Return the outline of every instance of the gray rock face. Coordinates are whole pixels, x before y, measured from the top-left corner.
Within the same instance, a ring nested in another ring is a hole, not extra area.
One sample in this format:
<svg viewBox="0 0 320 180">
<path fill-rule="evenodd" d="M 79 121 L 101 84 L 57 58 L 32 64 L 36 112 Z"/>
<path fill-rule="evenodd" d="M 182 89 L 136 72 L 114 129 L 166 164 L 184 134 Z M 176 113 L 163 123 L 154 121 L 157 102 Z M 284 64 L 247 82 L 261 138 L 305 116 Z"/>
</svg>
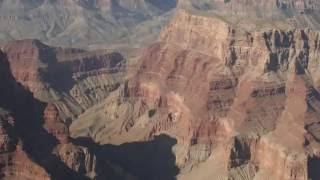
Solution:
<svg viewBox="0 0 320 180">
<path fill-rule="evenodd" d="M 314 29 L 320 29 L 319 2 L 315 0 L 248 0 L 163 0 L 112 0 L 46 0 L 18 1 L 2 0 L 0 3 L 0 42 L 5 42 L 15 39 L 39 39 L 51 45 L 68 46 L 87 48 L 101 48 L 105 47 L 112 48 L 132 48 L 144 46 L 150 43 L 156 39 L 162 27 L 166 25 L 172 14 L 178 9 L 183 8 L 188 9 L 211 16 L 218 16 L 238 26 L 245 28 L 252 28 L 259 29 L 272 26 L 284 29 L 295 27 L 302 28 L 308 27 Z"/>
<path fill-rule="evenodd" d="M 205 13 L 208 15 L 218 15 L 223 19 L 234 24 L 239 25 L 243 28 L 249 27 L 247 30 L 254 28 L 269 27 L 281 27 L 281 29 L 296 28 L 304 28 L 308 27 L 314 29 L 320 29 L 319 23 L 320 21 L 319 15 L 320 13 L 319 8 L 320 6 L 319 1 L 313 0 L 199 0 L 183 0 L 179 2 L 179 6 L 185 8 L 192 9 L 201 13 Z M 287 25 L 285 26 L 279 26 L 280 22 Z"/>
<path fill-rule="evenodd" d="M 143 44 L 145 39 L 149 39 L 159 32 L 160 28 L 168 18 L 168 15 L 176 5 L 176 0 L 170 0 L 163 1 L 153 0 L 140 0 L 136 1 L 126 0 L 118 0 L 114 1 L 108 0 L 96 0 L 92 1 L 84 0 L 44 0 L 18 1 L 2 0 L 0 3 L 0 41 L 6 41 L 16 39 L 36 38 L 53 45 L 57 45 L 83 47 L 88 47 L 88 45 L 110 43 L 119 45 L 124 44 L 137 43 Z"/>
</svg>

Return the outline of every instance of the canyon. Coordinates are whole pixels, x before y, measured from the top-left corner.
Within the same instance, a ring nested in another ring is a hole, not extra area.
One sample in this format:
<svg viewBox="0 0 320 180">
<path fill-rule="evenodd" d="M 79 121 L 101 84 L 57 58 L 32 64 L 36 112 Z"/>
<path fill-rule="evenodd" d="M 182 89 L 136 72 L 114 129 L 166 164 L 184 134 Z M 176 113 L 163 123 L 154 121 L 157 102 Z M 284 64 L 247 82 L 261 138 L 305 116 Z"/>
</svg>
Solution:
<svg viewBox="0 0 320 180">
<path fill-rule="evenodd" d="M 319 32 L 309 29 L 294 29 L 290 30 L 273 29 L 249 32 L 238 29 L 218 18 L 195 15 L 182 9 L 173 18 L 160 35 L 159 41 L 148 48 L 141 57 L 141 65 L 136 74 L 113 96 L 109 97 L 102 103 L 82 115 L 72 123 L 70 129 L 74 137 L 88 136 L 102 144 L 120 144 L 139 141 L 152 140 L 156 135 L 165 134 L 175 138 L 178 142 L 172 147 L 172 152 L 175 156 L 175 163 L 179 169 L 176 179 L 246 179 L 283 179 L 319 179 L 318 168 L 319 153 L 317 136 L 318 108 L 318 78 Z M 103 109 L 103 113 L 93 114 L 97 109 Z M 91 124 L 89 119 L 95 119 Z M 115 162 L 122 162 L 116 158 Z M 121 101 L 120 105 L 114 103 Z"/>
<path fill-rule="evenodd" d="M 177 4 L 176 0 L 167 0 L 163 1 L 155 0 L 136 0 L 132 1 L 124 0 L 45 0 L 20 1 L 0 0 L 0 23 L 2 24 L 0 28 L 0 42 L 6 43 L 13 40 L 32 39 L 39 39 L 44 42 L 51 45 L 69 47 L 79 47 L 87 49 L 98 49 L 100 47 L 115 49 L 113 48 L 133 49 L 149 43 L 154 40 L 162 27 L 168 20 Z"/>
<path fill-rule="evenodd" d="M 320 75 L 320 35 L 318 18 L 320 5 L 317 1 L 293 0 L 256 1 L 252 0 L 184 0 L 165 2 L 154 0 L 124 1 L 97 0 L 93 3 L 83 0 L 31 1 L 34 3 L 17 2 L 2 0 L 0 8 L 18 6 L 28 12 L 35 12 L 44 7 L 76 12 L 94 9 L 101 13 L 119 15 L 122 22 L 123 12 L 130 10 L 127 21 L 134 24 L 135 15 L 160 16 L 169 23 L 152 22 L 164 28 L 155 32 L 158 36 L 144 42 L 131 58 L 122 48 L 114 48 L 117 42 L 99 38 L 102 42 L 111 45 L 99 45 L 95 48 L 82 48 L 81 39 L 77 47 L 66 47 L 65 42 L 41 41 L 32 38 L 5 42 L 0 45 L 0 179 L 61 179 L 164 180 L 310 180 L 320 180 Z M 15 20 L 14 15 L 8 20 Z M 111 28 L 101 27 L 106 30 Z"/>
<path fill-rule="evenodd" d="M 21 1 L 1 0 L 0 3 L 0 39 L 0 43 L 6 43 L 13 40 L 32 39 L 39 39 L 47 44 L 55 46 L 72 47 L 88 49 L 120 49 L 126 53 L 133 51 L 137 48 L 146 47 L 154 42 L 157 38 L 161 30 L 170 20 L 175 12 L 181 9 L 187 9 L 191 11 L 202 15 L 218 17 L 247 30 L 260 29 L 271 27 L 286 29 L 298 27 L 300 28 L 309 27 L 316 29 L 320 29 L 319 4 L 318 0 L 208 0 L 136 0 L 132 1 L 126 0 L 43 0 Z"/>
</svg>

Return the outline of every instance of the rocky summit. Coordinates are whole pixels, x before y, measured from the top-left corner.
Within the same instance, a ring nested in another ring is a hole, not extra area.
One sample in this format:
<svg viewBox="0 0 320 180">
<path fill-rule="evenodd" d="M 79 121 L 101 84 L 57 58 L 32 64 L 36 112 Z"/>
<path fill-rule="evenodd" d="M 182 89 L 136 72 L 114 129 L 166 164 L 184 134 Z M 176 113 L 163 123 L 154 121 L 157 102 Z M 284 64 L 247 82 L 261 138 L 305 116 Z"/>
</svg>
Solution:
<svg viewBox="0 0 320 180">
<path fill-rule="evenodd" d="M 10 180 L 17 179 L 90 180 L 312 180 L 320 180 L 320 3 L 315 0 L 242 0 L 138 0 L 134 1 L 124 0 L 55 0 L 11 1 L 1 0 L 0 5 L 0 35 L 3 39 L 0 54 L 0 179 Z"/>
</svg>

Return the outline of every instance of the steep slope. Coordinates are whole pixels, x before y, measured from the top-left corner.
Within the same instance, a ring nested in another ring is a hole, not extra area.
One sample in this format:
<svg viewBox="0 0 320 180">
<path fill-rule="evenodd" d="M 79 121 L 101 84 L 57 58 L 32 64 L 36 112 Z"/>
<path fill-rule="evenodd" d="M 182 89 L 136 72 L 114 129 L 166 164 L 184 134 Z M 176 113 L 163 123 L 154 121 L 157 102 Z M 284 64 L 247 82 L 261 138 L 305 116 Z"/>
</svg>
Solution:
<svg viewBox="0 0 320 180">
<path fill-rule="evenodd" d="M 65 140 L 68 135 L 57 126 L 51 126 L 49 131 L 45 131 L 42 127 L 42 122 L 41 111 L 44 104 L 41 103 L 33 98 L 30 92 L 26 91 L 22 86 L 15 81 L 10 71 L 8 62 L 4 56 L 1 56 L 0 60 L 1 66 L 1 99 L 1 140 L 1 179 L 28 179 L 75 178 L 84 178 L 84 175 L 90 171 L 94 171 L 94 169 L 81 172 L 73 166 L 67 167 L 58 157 L 51 153 L 57 144 L 72 144 Z M 76 154 L 73 162 L 79 163 L 82 166 L 89 167 L 89 165 L 79 157 L 83 156 L 86 157 L 91 156 L 88 154 Z M 74 146 L 77 151 L 84 151 L 85 148 Z M 49 134 L 53 132 L 61 132 L 55 137 Z M 65 148 L 71 153 L 76 152 L 71 148 Z M 45 118 L 48 122 L 48 109 Z M 55 140 L 56 137 L 60 141 Z M 66 138 L 59 138 L 62 136 Z M 3 108 L 7 110 L 2 110 Z"/>
<path fill-rule="evenodd" d="M 7 44 L 2 47 L 8 58 L 10 64 L 10 68 L 15 80 L 22 84 L 25 88 L 33 93 L 34 97 L 42 101 L 55 103 L 61 112 L 64 120 L 68 119 L 72 119 L 83 111 L 104 98 L 112 91 L 118 87 L 125 75 L 123 72 L 125 65 L 125 59 L 118 53 L 100 50 L 90 52 L 79 49 L 66 49 L 51 47 L 44 44 L 37 40 L 22 40 L 20 41 L 14 41 Z"/>
<path fill-rule="evenodd" d="M 151 140 L 154 136 L 165 133 L 177 139 L 177 144 L 172 149 L 176 158 L 175 162 L 181 171 L 177 179 L 247 179 L 259 180 L 269 178 L 277 180 L 319 179 L 317 171 L 319 167 L 318 117 L 319 61 L 319 32 L 299 29 L 285 30 L 272 29 L 260 31 L 246 31 L 217 18 L 195 15 L 186 11 L 180 11 L 163 31 L 159 41 L 146 50 L 141 59 L 142 63 L 137 75 L 101 104 L 93 108 L 94 114 L 89 110 L 72 124 L 70 129 L 73 137 L 89 136 L 98 142 L 119 144 L 130 141 L 140 141 Z"/>
<path fill-rule="evenodd" d="M 163 30 L 158 41 L 145 50 L 139 61 L 141 65 L 136 73 L 129 80 L 130 69 L 126 60 L 121 54 L 102 50 L 90 51 L 52 47 L 35 40 L 13 41 L 0 47 L 4 52 L 0 75 L 5 83 L 0 85 L 1 108 L 0 149 L 4 155 L 0 157 L 11 161 L 0 170 L 7 176 L 21 179 L 28 177 L 66 179 L 107 179 L 177 179 L 186 180 L 237 179 L 260 180 L 268 179 L 281 180 L 320 179 L 319 128 L 319 32 L 318 1 L 291 0 L 287 1 L 215 0 L 198 1 L 180 0 L 179 7 L 188 9 L 178 11 L 170 23 Z M 89 1 L 58 0 L 54 1 L 33 1 L 32 6 L 22 1 L 3 1 L 1 14 L 17 8 L 23 9 L 20 13 L 31 12 L 35 19 L 43 17 L 45 22 L 59 22 L 48 11 L 59 12 L 59 17 L 65 17 L 66 31 L 52 28 L 52 32 L 57 32 L 62 39 L 54 39 L 63 44 L 74 37 L 80 44 L 87 38 L 92 38 L 92 43 L 100 43 L 94 40 L 110 41 L 104 38 L 124 27 L 133 28 L 139 23 L 148 24 L 149 18 L 169 15 L 175 4 L 155 0 L 119 1 Z M 114 29 L 105 34 L 100 29 L 111 30 L 106 26 L 96 23 L 96 12 L 102 19 L 108 17 Z M 91 32 L 82 31 L 91 27 L 88 23 L 95 27 Z M 20 160 L 27 163 L 32 169 L 21 165 Z M 10 16 L 4 20 L 16 20 L 17 16 Z M 0 26 L 14 30 L 13 26 Z M 120 36 L 109 36 L 118 40 Z"/>
<path fill-rule="evenodd" d="M 74 47 L 91 48 L 88 46 L 98 44 L 112 48 L 111 43 L 115 47 L 124 46 L 129 48 L 129 45 L 138 47 L 155 39 L 161 27 L 167 20 L 171 11 L 176 5 L 176 0 L 167 0 L 160 3 L 156 0 L 139 0 L 135 1 L 127 0 L 94 0 L 90 1 L 84 0 L 46 0 L 18 1 L 4 0 L 0 2 L 0 40 L 5 42 L 9 40 L 30 39 L 40 39 L 45 42 L 52 45 Z"/>
<path fill-rule="evenodd" d="M 198 13 L 207 15 L 208 16 L 217 16 L 235 25 L 250 31 L 254 29 L 261 29 L 273 27 L 280 28 L 283 30 L 296 27 L 301 28 L 307 27 L 319 30 L 319 13 L 320 15 L 319 7 L 320 5 L 318 1 L 314 0 L 239 0 L 179 0 L 179 6 L 183 8 L 190 9 Z"/>
<path fill-rule="evenodd" d="M 0 51 L 0 79 L 1 83 L 0 87 L 1 97 L 0 107 L 1 140 L 0 144 L 1 150 L 0 159 L 1 157 L 1 178 L 16 179 L 49 179 L 49 176 L 43 168 L 32 161 L 28 156 L 22 149 L 22 144 L 17 142 L 19 137 L 15 128 L 17 123 L 16 120 L 9 111 L 4 109 L 11 109 L 14 105 L 14 101 L 18 99 L 18 97 L 14 98 L 14 94 L 21 97 L 25 96 L 15 87 L 16 85 L 12 79 L 12 76 L 10 76 L 10 70 L 7 63 L 5 59 L 5 55 Z"/>
<path fill-rule="evenodd" d="M 219 17 L 227 21 L 236 26 L 250 30 L 256 29 L 259 30 L 270 27 L 285 29 L 297 27 L 301 28 L 308 27 L 314 29 L 320 29 L 320 19 L 319 2 L 315 0 L 203 0 L 137 0 L 133 1 L 129 0 L 47 0 L 17 1 L 4 0 L 0 2 L 0 24 L 0 42 L 6 42 L 11 40 L 24 39 L 39 39 L 48 44 L 58 46 L 89 48 L 97 49 L 102 47 L 106 48 L 125 49 L 139 48 L 144 47 L 155 41 L 160 31 L 167 23 L 175 11 L 182 9 L 187 9 L 203 15 Z"/>
<path fill-rule="evenodd" d="M 47 46 L 36 40 L 26 40 L 22 41 L 13 42 L 3 47 L 4 53 L 0 51 L 0 136 L 0 166 L 1 179 L 93 179 L 118 175 L 111 163 L 106 164 L 102 164 L 96 160 L 96 156 L 86 147 L 74 144 L 73 140 L 70 136 L 65 114 L 63 109 L 59 109 L 62 105 L 66 106 L 66 103 L 54 101 L 53 97 L 48 96 L 43 101 L 43 94 L 50 94 L 48 85 L 54 85 L 59 82 L 63 84 L 58 84 L 61 89 L 51 89 L 52 93 L 64 93 L 60 90 L 66 87 L 61 85 L 69 85 L 64 81 L 60 81 L 62 77 L 72 79 L 72 73 L 89 73 L 79 76 L 84 79 L 93 76 L 89 74 L 97 68 L 110 68 L 106 73 L 118 71 L 110 67 L 116 66 L 121 59 L 114 58 L 110 55 L 95 53 L 94 55 L 82 50 L 76 49 L 68 49 L 54 48 Z M 56 73 L 54 78 L 56 82 L 46 76 L 51 73 Z M 74 61 L 73 53 L 82 53 Z M 118 174 L 125 177 L 125 172 Z M 70 72 L 71 77 L 64 76 Z M 96 75 L 102 74 L 98 72 L 92 74 Z M 106 172 L 101 172 L 102 168 Z M 81 109 L 80 104 L 77 108 Z M 74 103 L 75 106 L 79 104 Z"/>
</svg>

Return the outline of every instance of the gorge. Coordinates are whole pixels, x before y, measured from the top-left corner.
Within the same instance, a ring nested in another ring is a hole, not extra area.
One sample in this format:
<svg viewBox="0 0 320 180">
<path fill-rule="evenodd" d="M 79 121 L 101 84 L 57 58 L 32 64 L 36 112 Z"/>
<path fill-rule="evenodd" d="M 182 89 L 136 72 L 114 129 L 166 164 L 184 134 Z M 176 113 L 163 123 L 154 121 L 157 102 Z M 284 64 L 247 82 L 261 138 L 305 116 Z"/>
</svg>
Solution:
<svg viewBox="0 0 320 180">
<path fill-rule="evenodd" d="M 27 3 L 18 0 L 15 5 L 23 6 L 26 11 L 38 11 L 45 6 L 84 8 L 86 12 L 93 8 L 106 13 L 112 12 L 121 16 L 123 12 L 151 14 L 167 20 L 160 25 L 157 21 L 147 20 L 162 27 L 156 38 L 150 38 L 133 51 L 114 47 L 118 42 L 103 40 L 104 44 L 88 42 L 96 48 L 83 48 L 84 44 L 79 40 L 77 47 L 68 47 L 63 42 L 59 45 L 52 41 L 21 38 L 3 42 L 0 47 L 0 179 L 53 179 L 167 180 L 320 180 L 320 73 L 320 26 L 320 5 L 317 1 L 295 0 L 207 0 L 195 1 L 191 0 L 167 1 L 148 0 L 128 1 L 69 1 L 34 1 Z M 7 1 L 3 0 L 0 7 L 15 7 Z M 140 38 L 131 33 L 130 37 L 135 41 Z M 0 32 L 3 26 L 0 18 Z M 113 34 L 103 32 L 107 37 Z M 130 43 L 123 43 L 129 48 Z"/>
</svg>

